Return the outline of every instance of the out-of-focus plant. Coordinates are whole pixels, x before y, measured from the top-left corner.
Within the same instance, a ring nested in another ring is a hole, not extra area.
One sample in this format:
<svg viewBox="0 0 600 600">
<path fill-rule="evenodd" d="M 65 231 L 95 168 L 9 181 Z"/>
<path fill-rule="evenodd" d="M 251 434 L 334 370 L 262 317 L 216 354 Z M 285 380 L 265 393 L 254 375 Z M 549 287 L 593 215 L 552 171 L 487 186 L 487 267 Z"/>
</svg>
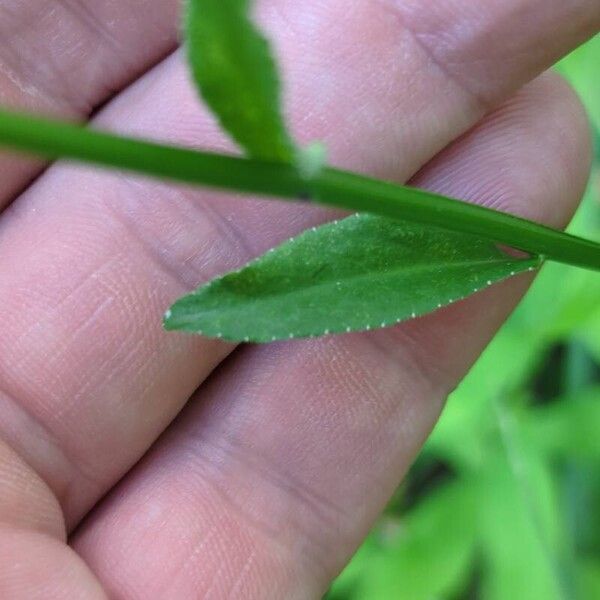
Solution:
<svg viewBox="0 0 600 600">
<path fill-rule="evenodd" d="M 497 600 L 600 599 L 600 280 L 584 271 L 550 264 L 541 272 L 531 292 L 450 400 L 443 416 L 412 471 L 364 545 L 329 593 L 335 600 L 407 600 L 479 598 Z M 597 82 L 600 59 L 600 35 L 561 62 L 557 68 L 572 81 L 587 106 L 595 134 L 596 160 L 588 194 L 570 230 L 600 240 L 600 87 Z"/>
</svg>

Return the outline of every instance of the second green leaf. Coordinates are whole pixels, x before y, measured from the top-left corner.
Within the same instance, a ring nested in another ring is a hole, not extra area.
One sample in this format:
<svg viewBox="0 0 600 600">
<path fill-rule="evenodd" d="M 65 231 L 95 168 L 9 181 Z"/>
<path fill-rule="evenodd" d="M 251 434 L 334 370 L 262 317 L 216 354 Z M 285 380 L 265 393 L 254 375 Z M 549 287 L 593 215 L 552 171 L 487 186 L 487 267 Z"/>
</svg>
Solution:
<svg viewBox="0 0 600 600">
<path fill-rule="evenodd" d="M 218 117 L 222 125 L 252 158 L 280 162 L 293 162 L 295 158 L 295 146 L 286 128 L 280 107 L 280 87 L 276 65 L 268 43 L 251 20 L 249 14 L 249 0 L 190 0 L 187 7 L 186 35 L 190 64 L 194 78 L 206 103 Z"/>
</svg>

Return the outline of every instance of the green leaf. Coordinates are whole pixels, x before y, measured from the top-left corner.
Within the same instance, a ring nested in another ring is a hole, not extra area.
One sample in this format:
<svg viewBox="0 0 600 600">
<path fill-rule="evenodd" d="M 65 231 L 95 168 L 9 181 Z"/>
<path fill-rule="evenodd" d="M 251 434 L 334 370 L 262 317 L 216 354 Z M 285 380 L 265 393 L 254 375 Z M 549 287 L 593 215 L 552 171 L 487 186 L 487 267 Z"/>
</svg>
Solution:
<svg viewBox="0 0 600 600">
<path fill-rule="evenodd" d="M 188 331 L 235 341 L 267 342 L 282 339 L 316 336 L 384 327 L 431 312 L 516 273 L 534 269 L 540 263 L 537 258 L 521 259 L 509 256 L 485 239 L 432 227 L 405 223 L 369 215 L 355 215 L 344 220 L 313 229 L 271 251 L 240 270 L 213 281 L 176 303 L 165 317 L 166 329 Z"/>
<path fill-rule="evenodd" d="M 296 153 L 294 145 L 286 129 L 280 110 L 280 91 L 276 65 L 267 42 L 249 18 L 249 0 L 189 0 L 186 23 L 188 53 L 193 75 L 205 101 L 218 117 L 222 125 L 251 157 L 266 160 L 292 162 Z"/>
</svg>

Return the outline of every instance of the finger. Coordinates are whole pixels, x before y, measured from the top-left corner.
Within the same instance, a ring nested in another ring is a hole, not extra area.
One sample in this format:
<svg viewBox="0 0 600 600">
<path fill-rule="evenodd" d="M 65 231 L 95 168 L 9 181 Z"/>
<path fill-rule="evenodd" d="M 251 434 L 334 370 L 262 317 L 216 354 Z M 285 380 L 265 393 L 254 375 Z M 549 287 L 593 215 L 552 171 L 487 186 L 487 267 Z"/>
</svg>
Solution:
<svg viewBox="0 0 600 600">
<path fill-rule="evenodd" d="M 9 447 L 0 441 L 0 523 L 8 524 L 12 527 L 25 530 L 29 530 L 61 539 L 67 538 L 63 516 L 56 498 L 43 480 Z"/>
<path fill-rule="evenodd" d="M 174 0 L 129 0 L 118 2 L 107 0 L 64 0 L 60 2 L 48 2 L 37 0 L 4 0 L 0 6 L 0 105 L 84 119 L 101 103 L 172 50 L 176 43 L 178 2 Z M 2 153 L 0 157 L 0 209 L 33 177 L 40 167 L 40 163 Z"/>
<path fill-rule="evenodd" d="M 77 533 L 74 544 L 110 593 L 133 599 L 144 594 L 165 597 L 320 598 L 329 582 L 347 561 L 394 490 L 436 420 L 446 394 L 456 385 L 522 294 L 529 277 L 507 282 L 443 311 L 390 330 L 242 349 L 225 363 L 142 462 L 96 510 Z M 505 207 L 564 225 L 580 197 L 589 163 L 585 121 L 576 99 L 554 75 L 536 81 L 441 156 L 418 176 L 421 184 L 482 203 L 492 196 Z M 131 553 L 136 547 L 144 547 L 144 553 Z"/>
<path fill-rule="evenodd" d="M 592 159 L 588 120 L 570 86 L 556 72 L 548 71 L 507 101 L 478 127 L 476 136 L 469 132 L 439 154 L 410 180 L 412 185 L 466 200 L 501 211 L 510 213 L 557 228 L 563 228 L 571 217 L 574 207 L 585 192 Z M 484 178 L 477 178 L 477 165 L 499 164 L 503 171 L 487 172 Z M 517 146 L 526 139 L 531 142 L 527 152 Z M 545 148 L 550 148 L 553 160 L 546 161 Z M 474 164 L 466 164 L 464 157 L 468 153 Z M 523 190 L 537 191 L 538 195 L 531 196 Z M 549 192 L 547 197 L 542 196 L 546 188 Z"/>
<path fill-rule="evenodd" d="M 70 600 L 78 597 L 87 600 L 105 600 L 106 596 L 98 582 L 84 563 L 69 547 L 53 538 L 37 533 L 14 529 L 0 523 L 0 597 L 12 600 Z"/>
<path fill-rule="evenodd" d="M 1 434 L 48 483 L 61 502 L 70 526 L 139 458 L 232 347 L 209 341 L 162 333 L 159 316 L 175 297 L 210 276 L 237 266 L 256 253 L 324 217 L 324 213 L 270 203 L 247 202 L 60 165 L 53 169 L 6 213 L 0 222 L 0 295 L 7 299 L 0 308 Z M 378 3 L 355 3 L 349 12 L 346 3 L 313 4 L 313 44 L 296 45 L 289 26 L 277 25 L 278 18 L 265 3 L 263 18 L 270 23 L 287 67 L 293 117 L 302 136 L 326 138 L 335 164 L 359 168 L 391 178 L 405 178 L 480 115 L 480 109 L 442 73 Z M 153 137 L 176 139 L 187 144 L 222 145 L 212 120 L 199 110 L 182 64 L 174 56 L 114 101 L 101 117 L 103 124 Z M 552 33 L 551 46 L 577 42 L 581 35 L 561 37 L 560 28 Z M 289 17 L 308 18 L 297 3 L 281 5 Z M 326 72 L 330 93 L 320 85 Z M 340 124 L 339 115 L 345 114 L 348 122 Z M 341 25 L 346 35 L 335 35 Z"/>
<path fill-rule="evenodd" d="M 0 597 L 12 600 L 54 600 L 78 598 L 99 599 L 106 597 L 98 581 L 79 557 L 66 544 L 66 533 L 64 519 L 57 499 L 44 481 L 9 447 L 0 441 Z"/>
<path fill-rule="evenodd" d="M 549 63 L 553 64 L 564 55 L 577 39 L 580 43 L 600 31 L 600 6 L 596 1 L 586 2 L 551 0 L 495 0 L 476 4 L 467 0 L 451 0 L 432 4 L 411 0 L 380 0 L 397 13 L 402 22 L 432 61 L 456 84 L 484 106 L 495 106 L 500 89 L 508 92 L 513 89 L 515 81 L 527 82 Z M 556 44 L 548 43 L 551 31 L 557 32 Z"/>
</svg>

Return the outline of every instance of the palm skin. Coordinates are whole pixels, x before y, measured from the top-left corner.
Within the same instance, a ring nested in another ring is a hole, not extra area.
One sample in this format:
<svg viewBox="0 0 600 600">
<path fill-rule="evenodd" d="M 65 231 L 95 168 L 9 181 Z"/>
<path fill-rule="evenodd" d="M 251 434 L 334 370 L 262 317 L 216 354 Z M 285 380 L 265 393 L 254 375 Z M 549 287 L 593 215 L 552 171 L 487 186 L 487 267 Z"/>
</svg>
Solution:
<svg viewBox="0 0 600 600">
<path fill-rule="evenodd" d="M 239 349 L 213 340 L 163 333 L 159 317 L 172 300 L 208 278 L 239 265 L 287 237 L 332 215 L 318 208 L 239 199 L 58 163 L 42 174 L 37 162 L 4 154 L 0 159 L 0 299 L 0 598 L 317 598 L 350 558 L 410 464 L 437 419 L 443 403 L 526 290 L 530 278 L 519 277 L 430 316 L 389 330 Z M 568 221 L 581 195 L 590 165 L 587 123 L 576 98 L 557 76 L 541 72 L 600 28 L 600 5 L 594 0 L 517 0 L 416 2 L 412 0 L 259 1 L 257 15 L 275 42 L 286 76 L 287 108 L 301 140 L 324 139 L 334 164 L 486 204 L 560 227 Z M 2 103 L 83 120 L 117 91 L 94 119 L 98 126 L 192 146 L 230 147 L 196 97 L 176 43 L 178 4 L 175 0 L 70 1 L 2 0 L 0 4 L 0 98 Z"/>
</svg>

